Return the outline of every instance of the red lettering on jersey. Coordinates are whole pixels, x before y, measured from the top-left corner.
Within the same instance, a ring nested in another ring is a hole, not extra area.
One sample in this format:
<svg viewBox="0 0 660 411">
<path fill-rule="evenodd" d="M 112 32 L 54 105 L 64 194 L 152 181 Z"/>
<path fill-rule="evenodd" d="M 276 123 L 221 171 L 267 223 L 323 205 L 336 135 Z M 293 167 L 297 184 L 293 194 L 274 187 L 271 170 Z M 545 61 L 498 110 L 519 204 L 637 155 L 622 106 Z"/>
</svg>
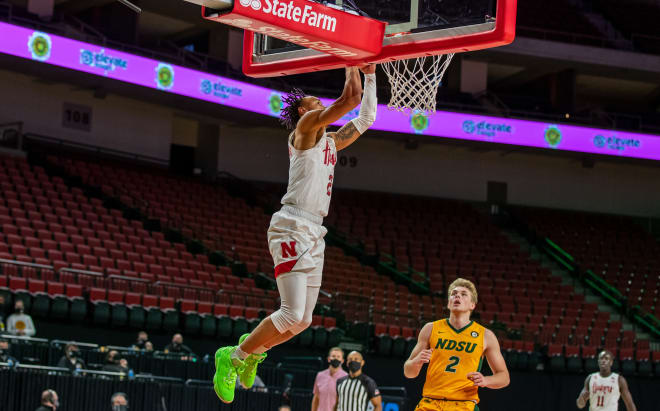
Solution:
<svg viewBox="0 0 660 411">
<path fill-rule="evenodd" d="M 288 243 L 284 242 L 281 243 L 282 255 L 283 258 L 295 257 L 298 255 L 295 249 L 296 243 L 296 241 L 292 241 Z"/>
<path fill-rule="evenodd" d="M 327 195 L 330 196 L 331 196 L 333 181 L 333 174 L 329 175 L 329 182 L 327 186 Z"/>
<path fill-rule="evenodd" d="M 324 150 L 323 149 L 324 155 L 324 165 L 327 165 L 332 164 L 334 167 L 336 164 L 336 156 L 333 152 L 331 155 L 331 149 L 329 145 L 328 141 L 326 141 L 326 146 Z"/>
</svg>

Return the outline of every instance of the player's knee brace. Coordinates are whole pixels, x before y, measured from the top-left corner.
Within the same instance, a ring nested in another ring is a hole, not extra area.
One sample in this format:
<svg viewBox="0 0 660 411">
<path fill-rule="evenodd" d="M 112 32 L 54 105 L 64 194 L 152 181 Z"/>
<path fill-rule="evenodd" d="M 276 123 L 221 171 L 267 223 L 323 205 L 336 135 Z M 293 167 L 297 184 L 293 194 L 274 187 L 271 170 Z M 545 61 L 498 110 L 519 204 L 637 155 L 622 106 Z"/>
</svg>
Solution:
<svg viewBox="0 0 660 411">
<path fill-rule="evenodd" d="M 292 334 L 296 335 L 300 333 L 306 329 L 311 325 L 312 319 L 312 314 L 310 311 L 309 313 L 305 313 L 301 321 L 296 324 L 291 328 L 288 330 L 293 333 Z"/>
<path fill-rule="evenodd" d="M 282 304 L 279 310 L 272 314 L 271 318 L 277 329 L 282 333 L 289 331 L 293 332 L 293 328 L 297 327 L 297 325 L 303 321 L 305 310 L 304 300 L 301 304 Z"/>
</svg>

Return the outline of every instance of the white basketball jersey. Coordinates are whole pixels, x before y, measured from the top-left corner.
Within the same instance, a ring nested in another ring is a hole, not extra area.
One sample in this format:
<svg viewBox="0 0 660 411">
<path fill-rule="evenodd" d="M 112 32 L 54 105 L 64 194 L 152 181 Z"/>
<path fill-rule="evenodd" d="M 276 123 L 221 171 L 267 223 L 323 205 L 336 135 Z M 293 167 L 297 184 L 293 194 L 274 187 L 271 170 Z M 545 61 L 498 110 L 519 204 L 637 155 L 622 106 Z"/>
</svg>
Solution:
<svg viewBox="0 0 660 411">
<path fill-rule="evenodd" d="M 327 216 L 331 197 L 334 175 L 334 169 L 337 158 L 334 140 L 325 133 L 313 148 L 305 150 L 296 150 L 291 143 L 294 133 L 289 136 L 289 156 L 290 160 L 289 177 L 287 192 L 281 200 L 281 204 L 293 206 L 323 218 Z"/>
<path fill-rule="evenodd" d="M 589 385 L 590 400 L 589 398 L 590 407 L 590 411 L 617 411 L 620 394 L 619 387 L 619 375 L 615 373 L 611 373 L 608 377 L 602 377 L 598 372 L 591 374 Z"/>
</svg>

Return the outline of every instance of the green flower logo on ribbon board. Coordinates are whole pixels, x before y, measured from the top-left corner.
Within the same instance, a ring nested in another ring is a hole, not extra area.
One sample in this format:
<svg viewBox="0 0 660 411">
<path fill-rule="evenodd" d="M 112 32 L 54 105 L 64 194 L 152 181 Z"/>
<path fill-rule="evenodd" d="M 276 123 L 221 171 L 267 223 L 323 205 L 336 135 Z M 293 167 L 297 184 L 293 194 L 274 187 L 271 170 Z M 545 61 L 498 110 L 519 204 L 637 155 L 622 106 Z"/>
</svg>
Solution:
<svg viewBox="0 0 660 411">
<path fill-rule="evenodd" d="M 159 63 L 155 70 L 156 70 L 157 75 L 155 80 L 158 88 L 164 90 L 168 90 L 172 88 L 174 84 L 174 70 L 172 66 L 168 64 L 163 63 Z"/>
<path fill-rule="evenodd" d="M 428 127 L 430 122 L 428 117 L 421 112 L 417 112 L 411 116 L 411 125 L 413 129 L 416 134 L 422 134 Z"/>
<path fill-rule="evenodd" d="M 279 93 L 272 93 L 270 96 L 269 101 L 269 105 L 268 105 L 271 113 L 275 115 L 279 115 L 281 111 L 282 107 L 282 102 L 281 97 Z"/>
<path fill-rule="evenodd" d="M 551 125 L 546 128 L 544 134 L 546 142 L 551 146 L 549 147 L 556 148 L 561 143 L 562 135 L 561 130 L 555 125 Z"/>
<path fill-rule="evenodd" d="M 40 61 L 46 61 L 50 58 L 52 46 L 51 38 L 48 34 L 41 32 L 35 31 L 29 38 L 28 43 L 28 47 L 30 52 L 33 59 Z"/>
</svg>

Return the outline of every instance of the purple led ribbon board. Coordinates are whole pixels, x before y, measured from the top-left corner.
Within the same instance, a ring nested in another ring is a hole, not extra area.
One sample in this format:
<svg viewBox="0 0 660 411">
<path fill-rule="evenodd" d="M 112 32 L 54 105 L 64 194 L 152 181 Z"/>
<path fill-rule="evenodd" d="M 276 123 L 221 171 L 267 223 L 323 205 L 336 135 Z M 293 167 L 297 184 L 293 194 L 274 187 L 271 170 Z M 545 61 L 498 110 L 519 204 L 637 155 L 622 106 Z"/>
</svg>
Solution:
<svg viewBox="0 0 660 411">
<path fill-rule="evenodd" d="M 163 91 L 274 117 L 278 117 L 281 107 L 281 92 L 119 51 L 9 24 L 0 22 L 0 53 L 16 56 Z M 439 111 L 429 118 L 421 114 L 406 115 L 388 110 L 385 105 L 379 105 L 377 119 L 372 128 L 392 132 L 415 134 L 455 139 L 570 151 L 643 159 L 660 160 L 660 136 L 615 131 L 567 125 Z M 354 110 L 335 124 L 340 126 L 358 115 L 358 110 Z M 324 99 L 327 105 L 331 100 Z"/>
</svg>

